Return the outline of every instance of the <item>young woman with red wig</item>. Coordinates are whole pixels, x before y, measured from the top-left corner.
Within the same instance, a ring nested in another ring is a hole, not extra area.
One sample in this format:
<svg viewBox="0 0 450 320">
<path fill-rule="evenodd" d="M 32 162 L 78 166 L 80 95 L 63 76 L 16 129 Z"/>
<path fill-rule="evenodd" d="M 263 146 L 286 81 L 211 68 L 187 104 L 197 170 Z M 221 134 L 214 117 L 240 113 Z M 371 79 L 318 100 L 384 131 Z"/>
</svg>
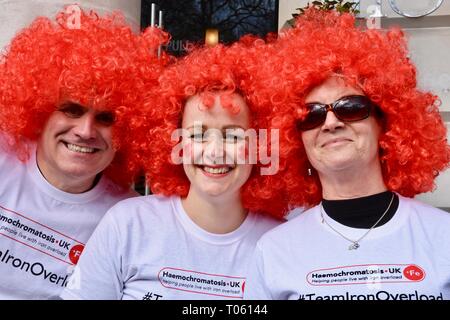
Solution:
<svg viewBox="0 0 450 320">
<path fill-rule="evenodd" d="M 287 211 L 287 196 L 280 184 L 277 154 L 277 134 L 272 125 L 273 109 L 265 104 L 258 105 L 256 96 L 261 84 L 256 80 L 262 78 L 255 63 L 264 46 L 261 40 L 247 38 L 240 43 L 227 47 L 222 45 L 197 49 L 166 70 L 160 80 L 158 105 L 149 104 L 144 111 L 145 123 L 136 127 L 136 133 L 143 136 L 142 144 L 138 145 L 148 180 L 155 195 L 127 200 L 111 209 L 90 240 L 73 277 L 73 282 L 63 294 L 62 298 L 92 299 L 243 299 L 248 266 L 257 240 L 265 232 L 281 222 L 274 218 L 282 218 Z"/>
<path fill-rule="evenodd" d="M 416 299 L 450 299 L 450 214 L 410 198 L 420 193 L 433 190 L 435 177 L 449 166 L 450 150 L 446 137 L 446 128 L 439 114 L 437 97 L 431 93 L 421 91 L 417 88 L 415 67 L 409 59 L 404 33 L 399 29 L 385 30 L 366 29 L 355 26 L 355 16 L 311 9 L 297 21 L 295 28 L 285 31 L 271 47 L 273 60 L 267 62 L 277 69 L 272 76 L 284 85 L 273 88 L 267 95 L 278 96 L 277 104 L 288 106 L 278 114 L 286 133 L 281 135 L 280 145 L 291 144 L 291 174 L 287 175 L 286 186 L 294 206 L 308 204 L 313 207 L 264 235 L 258 243 L 247 286 L 248 298 L 257 299 L 353 300 Z"/>
<path fill-rule="evenodd" d="M 56 299 L 67 283 L 68 276 L 97 224 L 109 208 L 119 201 L 138 194 L 127 191 L 139 169 L 133 165 L 133 153 L 128 152 L 132 138 L 129 134 L 129 119 L 139 107 L 147 91 L 156 85 L 165 60 L 158 60 L 156 53 L 159 46 L 167 36 L 155 29 L 136 35 L 119 12 L 102 17 L 93 12 L 85 12 L 76 6 L 70 6 L 58 14 L 56 19 L 39 18 L 16 35 L 0 59 L 0 229 L 0 299 Z"/>
</svg>

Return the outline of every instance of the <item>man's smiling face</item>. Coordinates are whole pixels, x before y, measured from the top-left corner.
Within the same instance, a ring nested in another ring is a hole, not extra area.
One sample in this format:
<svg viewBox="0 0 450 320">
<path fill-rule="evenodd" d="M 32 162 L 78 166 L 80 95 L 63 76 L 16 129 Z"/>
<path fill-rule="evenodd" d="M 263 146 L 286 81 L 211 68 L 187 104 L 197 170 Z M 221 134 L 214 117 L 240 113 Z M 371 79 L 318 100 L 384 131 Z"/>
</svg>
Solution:
<svg viewBox="0 0 450 320">
<path fill-rule="evenodd" d="M 55 186 L 65 191 L 77 193 L 85 191 L 91 187 L 96 175 L 103 171 L 113 160 L 115 153 L 112 143 L 112 126 L 114 122 L 114 114 L 108 111 L 99 111 L 92 108 L 85 107 L 73 102 L 66 102 L 60 106 L 58 110 L 52 113 L 48 120 L 38 141 L 37 154 L 37 161 L 40 169 L 47 180 Z M 73 190 L 73 183 L 79 181 L 79 190 Z M 63 186 L 71 185 L 70 190 Z"/>
</svg>

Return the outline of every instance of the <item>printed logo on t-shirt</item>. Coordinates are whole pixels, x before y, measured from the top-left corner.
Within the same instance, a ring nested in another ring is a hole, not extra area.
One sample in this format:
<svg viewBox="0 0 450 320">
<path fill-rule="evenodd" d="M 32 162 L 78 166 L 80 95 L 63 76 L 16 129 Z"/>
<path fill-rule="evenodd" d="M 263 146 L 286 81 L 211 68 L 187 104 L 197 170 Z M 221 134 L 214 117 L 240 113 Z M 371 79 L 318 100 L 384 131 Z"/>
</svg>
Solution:
<svg viewBox="0 0 450 320">
<path fill-rule="evenodd" d="M 82 252 L 84 249 L 84 245 L 80 244 L 78 244 L 71 247 L 69 254 L 69 258 L 72 263 L 76 265 L 77 264 Z"/>
<path fill-rule="evenodd" d="M 72 238 L 27 217 L 24 214 L 16 212 L 0 206 L 0 235 L 1 235 L 14 241 L 69 265 L 75 265 L 78 261 L 80 255 L 84 247 L 84 244 Z"/>
<path fill-rule="evenodd" d="M 436 292 L 432 294 L 428 293 L 419 292 L 418 290 L 411 291 L 407 291 L 400 292 L 392 290 L 372 290 L 364 292 L 351 292 L 344 290 L 336 292 L 329 292 L 315 293 L 311 292 L 307 293 L 300 293 L 298 299 L 299 300 L 382 300 L 380 301 L 387 300 L 444 300 L 443 293 L 441 292 Z"/>
<path fill-rule="evenodd" d="M 317 286 L 327 286 L 346 285 L 388 283 L 412 283 L 422 281 L 425 277 L 425 271 L 419 266 L 412 264 L 370 264 L 366 265 L 357 265 L 345 266 L 316 270 L 312 271 L 307 274 L 307 281 L 310 285 Z"/>
<path fill-rule="evenodd" d="M 238 277 L 205 273 L 196 271 L 165 267 L 159 271 L 158 278 L 161 284 L 166 288 L 188 292 L 196 294 L 201 294 L 224 297 L 225 298 L 235 298 L 242 299 L 244 294 L 245 286 L 245 277 Z"/>
</svg>

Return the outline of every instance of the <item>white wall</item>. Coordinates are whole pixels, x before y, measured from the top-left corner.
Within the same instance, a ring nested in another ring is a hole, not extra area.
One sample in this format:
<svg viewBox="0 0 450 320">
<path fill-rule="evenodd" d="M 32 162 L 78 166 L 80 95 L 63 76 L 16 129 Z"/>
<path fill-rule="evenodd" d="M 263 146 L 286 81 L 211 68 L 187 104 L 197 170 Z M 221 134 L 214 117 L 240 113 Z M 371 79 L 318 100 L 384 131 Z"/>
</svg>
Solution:
<svg viewBox="0 0 450 320">
<path fill-rule="evenodd" d="M 298 13 L 297 8 L 302 8 L 306 6 L 308 2 L 312 2 L 314 0 L 279 0 L 279 29 L 281 29 L 286 21 L 292 18 L 292 13 Z M 423 0 L 395 0 L 399 8 L 403 8 L 420 9 L 424 8 L 424 4 L 427 4 L 433 1 Z M 444 0 L 442 4 L 436 11 L 431 14 L 432 16 L 449 15 L 450 13 L 450 0 Z M 360 0 L 360 7 L 361 15 L 366 16 L 367 9 L 371 6 L 376 5 L 376 0 Z M 382 13 L 390 17 L 399 17 L 391 8 L 387 0 L 382 0 Z M 357 2 L 357 0 L 352 0 L 352 2 Z"/>
<path fill-rule="evenodd" d="M 70 0 L 0 0 L 0 49 L 6 46 L 10 40 L 19 30 L 28 25 L 38 16 L 47 16 L 53 18 L 57 12 L 63 9 L 64 5 L 68 5 L 78 3 L 82 8 L 89 9 L 94 9 L 101 13 L 109 12 L 115 10 L 121 10 L 136 30 L 139 30 L 140 22 L 141 0 L 94 0 L 96 1 L 80 0 L 76 1 Z"/>
<path fill-rule="evenodd" d="M 431 9 L 437 0 L 394 0 L 398 8 L 403 11 L 406 10 L 410 10 L 418 12 L 422 11 L 424 12 Z M 430 14 L 432 16 L 448 15 L 450 12 L 450 0 L 443 0 L 443 2 L 437 10 Z M 389 17 L 398 17 L 398 14 L 392 10 L 388 0 L 382 0 L 382 13 Z M 370 6 L 376 5 L 376 0 L 360 0 L 360 11 L 364 14 Z M 352 2 L 356 2 L 355 0 Z"/>
</svg>

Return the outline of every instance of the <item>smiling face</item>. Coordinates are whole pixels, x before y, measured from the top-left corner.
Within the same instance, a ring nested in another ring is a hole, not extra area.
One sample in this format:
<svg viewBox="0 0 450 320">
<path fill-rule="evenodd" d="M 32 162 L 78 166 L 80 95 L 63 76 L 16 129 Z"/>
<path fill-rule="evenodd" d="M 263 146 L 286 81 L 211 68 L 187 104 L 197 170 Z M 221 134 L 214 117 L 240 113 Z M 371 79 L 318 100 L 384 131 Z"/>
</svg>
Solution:
<svg viewBox="0 0 450 320">
<path fill-rule="evenodd" d="M 332 174 L 347 169 L 357 170 L 357 168 L 371 166 L 379 161 L 378 147 L 378 142 L 381 129 L 375 117 L 371 115 L 366 119 L 353 122 L 344 122 L 336 118 L 333 112 L 328 112 L 326 120 L 323 124 L 313 129 L 302 132 L 302 140 L 309 160 L 311 164 L 319 173 L 326 174 Z M 332 77 L 313 89 L 306 98 L 306 103 L 311 103 L 316 102 L 326 104 L 332 103 L 337 100 L 345 96 L 354 95 L 364 95 L 364 93 L 359 89 L 346 85 L 344 81 L 337 77 Z"/>
<path fill-rule="evenodd" d="M 73 103 L 69 102 L 64 104 L 56 111 L 51 114 L 38 141 L 37 152 L 37 163 L 44 177 L 54 186 L 64 191 L 74 193 L 81 193 L 91 188 L 97 174 L 103 171 L 113 160 L 115 153 L 112 144 L 111 127 L 114 121 L 114 115 L 107 111 L 102 112 Z"/>
<path fill-rule="evenodd" d="M 250 123 L 249 110 L 243 98 L 237 94 L 232 95 L 235 105 L 239 106 L 239 113 L 233 114 L 221 105 L 219 92 L 215 96 L 214 106 L 206 108 L 198 95 L 191 97 L 186 103 L 183 116 L 182 127 L 187 132 L 187 136 L 183 140 L 183 149 L 190 161 L 183 163 L 184 170 L 191 184 L 190 186 L 199 194 L 216 197 L 223 195 L 237 194 L 250 175 L 252 164 L 245 164 L 237 160 L 245 157 L 247 144 L 244 131 L 248 129 Z"/>
</svg>

